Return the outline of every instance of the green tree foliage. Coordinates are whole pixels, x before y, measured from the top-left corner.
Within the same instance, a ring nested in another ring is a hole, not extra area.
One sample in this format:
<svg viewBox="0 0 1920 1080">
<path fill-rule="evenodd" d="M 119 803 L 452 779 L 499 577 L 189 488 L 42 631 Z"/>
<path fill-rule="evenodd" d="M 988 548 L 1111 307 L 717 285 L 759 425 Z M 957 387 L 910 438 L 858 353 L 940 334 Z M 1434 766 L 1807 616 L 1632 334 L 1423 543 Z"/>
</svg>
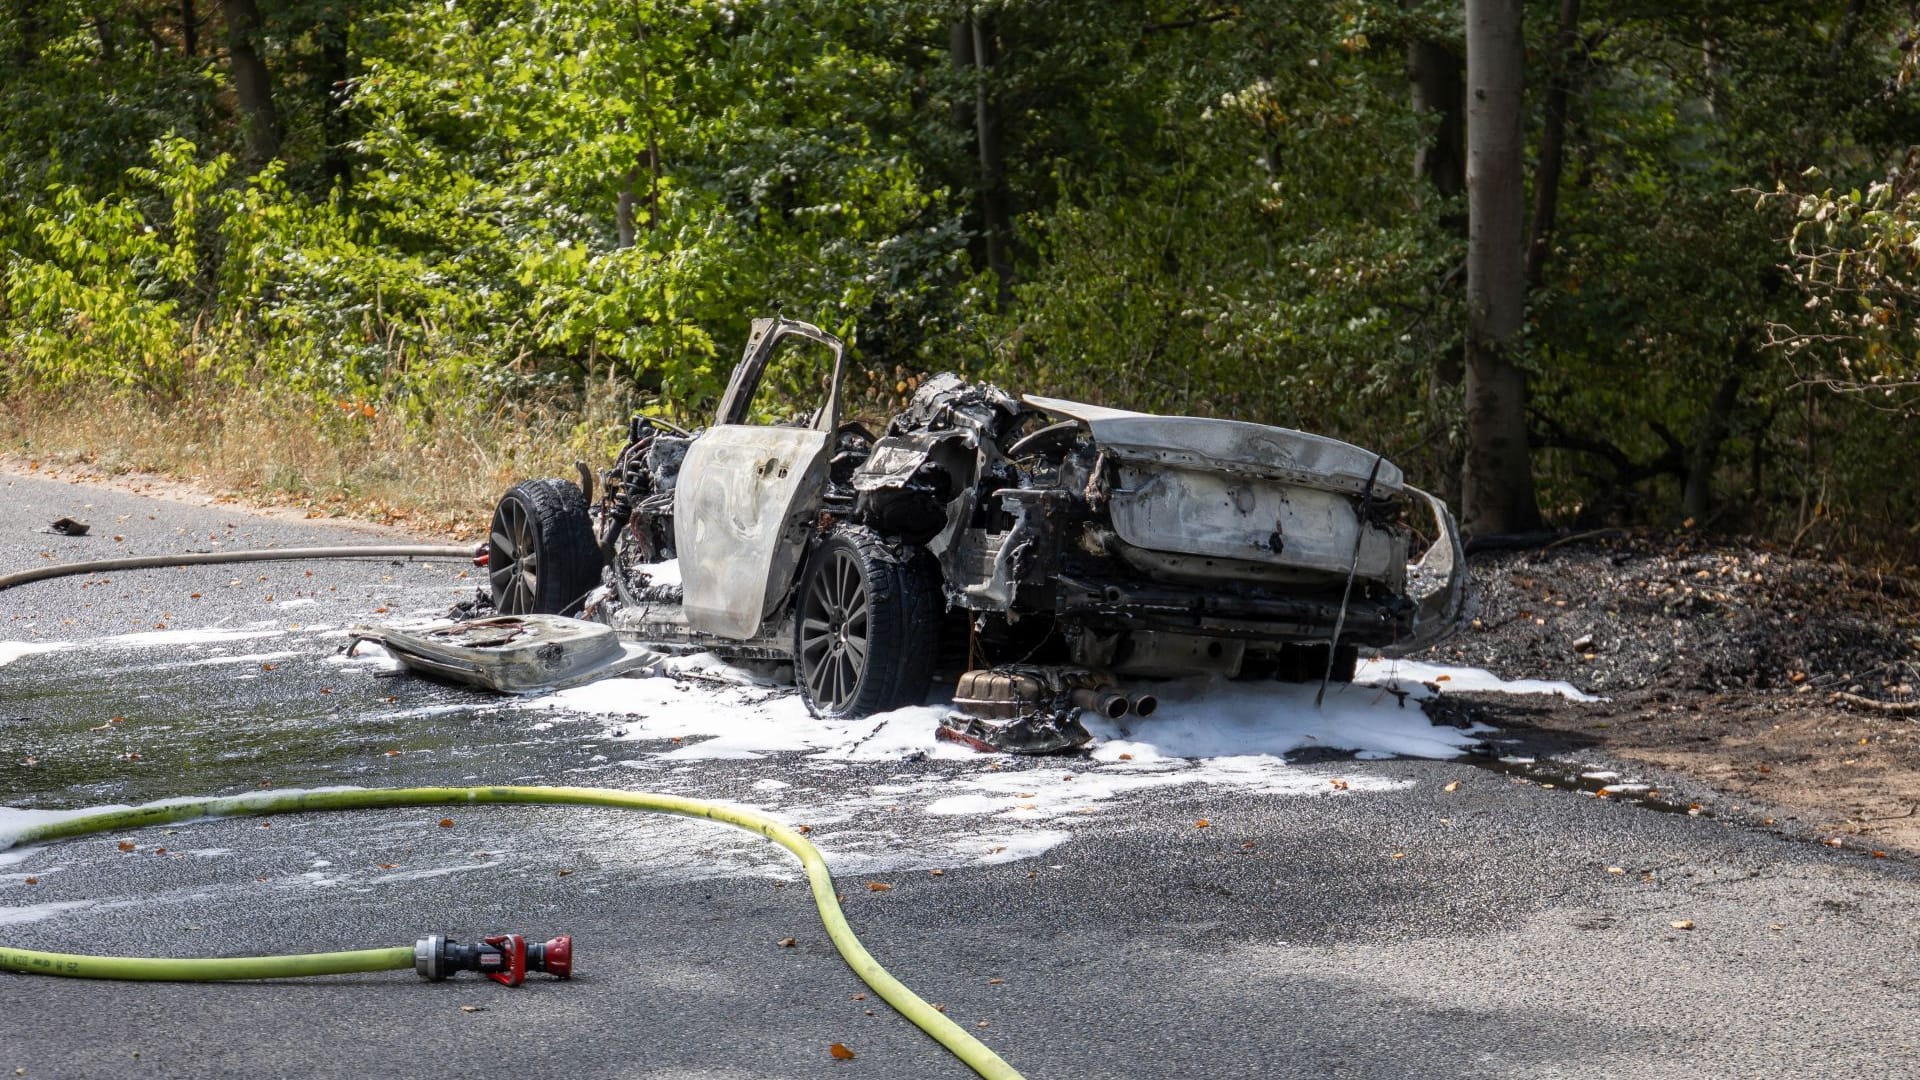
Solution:
<svg viewBox="0 0 1920 1080">
<path fill-rule="evenodd" d="M 256 43 L 279 137 L 273 161 L 251 159 L 226 4 L 215 0 L 8 0 L 0 15 L 1 388 L 105 382 L 164 397 L 211 377 L 331 399 L 386 399 L 429 423 L 436 403 L 621 379 L 686 418 L 704 417 L 753 318 L 774 304 L 849 336 L 855 393 L 879 410 L 920 372 L 949 368 L 1110 404 L 1293 424 L 1385 449 L 1425 483 L 1450 493 L 1459 461 L 1465 199 L 1431 169 L 1453 117 L 1415 109 L 1407 58 L 1459 58 L 1464 36 L 1459 0 L 1199 3 L 1192 0 L 446 0 L 258 0 Z M 1803 532 L 1817 506 L 1868 497 L 1869 445 L 1900 418 L 1848 419 L 1848 409 L 1914 379 L 1912 185 L 1900 170 L 1915 128 L 1903 9 L 1880 1 L 1528 0 L 1527 124 L 1535 248 L 1521 345 L 1542 507 L 1557 522 L 1704 519 L 1728 526 Z"/>
</svg>

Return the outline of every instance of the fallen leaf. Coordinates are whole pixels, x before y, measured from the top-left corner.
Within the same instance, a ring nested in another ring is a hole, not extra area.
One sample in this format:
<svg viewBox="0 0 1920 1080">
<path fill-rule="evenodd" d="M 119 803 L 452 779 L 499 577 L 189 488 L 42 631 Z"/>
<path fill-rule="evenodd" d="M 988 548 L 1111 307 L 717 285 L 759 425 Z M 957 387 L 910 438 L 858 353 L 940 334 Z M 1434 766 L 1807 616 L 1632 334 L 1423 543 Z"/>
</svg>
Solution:
<svg viewBox="0 0 1920 1080">
<path fill-rule="evenodd" d="M 1882 859 L 1887 858 L 1887 853 L 1882 850 L 1873 850 L 1869 852 L 1871 857 L 1877 859 Z"/>
<path fill-rule="evenodd" d="M 163 846 L 161 847 L 157 847 L 153 849 L 152 853 L 156 855 L 165 855 L 168 849 Z"/>
<path fill-rule="evenodd" d="M 476 1013 L 484 1010 L 486 1006 L 467 1004 L 462 1004 L 459 1007 L 462 1012 L 471 1013 Z"/>
<path fill-rule="evenodd" d="M 778 940 L 777 945 L 781 947 L 794 947 L 798 944 L 796 938 L 788 937 Z"/>
<path fill-rule="evenodd" d="M 1350 784 L 1343 779 L 1330 779 L 1331 786 L 1336 790 L 1344 791 L 1349 790 Z"/>
<path fill-rule="evenodd" d="M 36 885 L 40 882 L 38 876 L 29 876 L 24 879 L 24 883 L 29 886 Z"/>
<path fill-rule="evenodd" d="M 136 850 L 136 845 L 129 841 L 121 841 L 118 845 L 118 849 L 123 852 L 130 852 Z"/>
<path fill-rule="evenodd" d="M 1242 850 L 1251 851 L 1257 849 L 1257 843 L 1253 841 L 1243 842 L 1241 846 Z"/>
<path fill-rule="evenodd" d="M 1610 866 L 1605 869 L 1610 874 L 1620 875 L 1625 873 L 1624 868 L 1617 866 Z"/>
<path fill-rule="evenodd" d="M 990 1021 L 982 1020 L 977 1022 L 977 1027 L 984 1028 L 990 1026 Z"/>
<path fill-rule="evenodd" d="M 944 1014 L 946 1011 L 946 1005 L 937 1003 L 932 1005 L 932 1008 L 937 1012 Z"/>
<path fill-rule="evenodd" d="M 841 1043 L 837 1042 L 828 1047 L 832 1057 L 838 1060 L 853 1060 L 856 1056 L 855 1052 L 851 1050 Z"/>
<path fill-rule="evenodd" d="M 440 828 L 453 828 L 455 823 L 453 819 L 449 818 L 443 818 L 438 822 Z"/>
<path fill-rule="evenodd" d="M 1127 761 L 1133 760 L 1133 755 L 1130 753 L 1122 753 L 1118 755 L 1118 760 Z"/>
<path fill-rule="evenodd" d="M 1000 978 L 988 979 L 988 985 L 999 985 L 1004 984 L 1005 980 Z"/>
<path fill-rule="evenodd" d="M 1406 857 L 1405 853 L 1401 852 L 1395 852 L 1390 855 L 1390 858 L 1396 860 L 1402 859 Z"/>
<path fill-rule="evenodd" d="M 1673 928 L 1681 930 L 1691 930 L 1695 928 L 1695 923 L 1689 919 L 1673 920 L 1670 924 Z"/>
<path fill-rule="evenodd" d="M 936 868 L 929 871 L 929 875 L 935 877 L 944 876 L 944 869 Z"/>
<path fill-rule="evenodd" d="M 270 671 L 274 670 L 275 665 L 269 662 L 263 662 L 260 666 L 262 671 Z"/>
<path fill-rule="evenodd" d="M 863 992 L 850 995 L 850 1000 L 859 1001 L 863 1001 L 867 999 L 867 994 Z"/>
<path fill-rule="evenodd" d="M 1435 682 L 1451 681 L 1451 676 L 1446 674 L 1436 675 Z"/>
<path fill-rule="evenodd" d="M 573 868 L 559 868 L 557 871 L 557 876 L 562 877 L 568 876 L 575 872 Z"/>
<path fill-rule="evenodd" d="M 393 757 L 400 756 L 403 752 L 398 749 L 390 749 L 384 752 L 387 757 Z"/>
<path fill-rule="evenodd" d="M 812 829 L 810 825 L 801 824 L 801 825 L 796 826 L 796 831 L 802 834 L 807 834 L 811 833 Z"/>
<path fill-rule="evenodd" d="M 1445 785 L 1443 791 L 1447 793 L 1451 793 L 1457 791 L 1461 785 L 1461 781 L 1455 780 Z"/>
<path fill-rule="evenodd" d="M 375 865 L 377 869 L 384 870 L 392 870 L 397 868 L 398 864 L 390 863 L 377 863 Z"/>
<path fill-rule="evenodd" d="M 1210 820 L 1202 818 L 1195 821 L 1194 828 L 1205 828 L 1210 827 Z"/>
<path fill-rule="evenodd" d="M 872 892 L 886 892 L 892 890 L 892 885 L 888 883 L 875 881 L 867 884 L 868 889 Z"/>
</svg>

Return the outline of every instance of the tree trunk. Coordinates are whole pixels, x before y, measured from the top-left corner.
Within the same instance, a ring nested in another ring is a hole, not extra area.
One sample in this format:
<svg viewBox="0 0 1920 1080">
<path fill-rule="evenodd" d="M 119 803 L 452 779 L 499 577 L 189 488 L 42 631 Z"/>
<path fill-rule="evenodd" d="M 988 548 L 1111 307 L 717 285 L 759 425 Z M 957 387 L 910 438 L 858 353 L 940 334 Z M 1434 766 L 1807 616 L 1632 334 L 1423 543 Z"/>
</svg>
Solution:
<svg viewBox="0 0 1920 1080">
<path fill-rule="evenodd" d="M 90 18 L 95 32 L 101 60 L 110 66 L 117 58 L 117 36 L 109 16 L 104 14 L 95 14 Z"/>
<path fill-rule="evenodd" d="M 1581 0 L 1560 0 L 1558 27 L 1553 60 L 1544 102 L 1544 121 L 1534 185 L 1534 204 L 1524 273 L 1530 290 L 1542 283 L 1556 221 L 1558 196 L 1564 166 L 1572 67 L 1578 47 L 1578 26 Z"/>
<path fill-rule="evenodd" d="M 1468 114 L 1466 179 L 1469 208 L 1467 274 L 1466 453 L 1462 473 L 1462 516 L 1465 529 L 1477 535 L 1537 529 L 1540 515 L 1532 482 L 1525 413 L 1525 375 L 1512 358 L 1524 317 L 1525 275 L 1522 109 L 1524 53 L 1521 0 L 1466 0 Z"/>
<path fill-rule="evenodd" d="M 956 102 L 955 115 L 962 125 L 971 127 L 975 138 L 977 165 L 976 189 L 986 267 L 997 275 L 999 300 L 1004 305 L 1011 297 L 1013 270 L 1009 253 L 1011 224 L 997 114 L 989 92 L 990 75 L 998 60 L 990 27 L 976 14 L 951 27 L 950 54 L 956 68 L 969 73 L 974 90 L 970 113 L 965 103 Z"/>
<path fill-rule="evenodd" d="M 1465 189 L 1464 100 L 1461 58 L 1444 42 L 1416 39 L 1407 46 L 1407 68 L 1412 110 L 1418 117 L 1434 112 L 1440 116 L 1432 141 L 1415 151 L 1414 176 L 1428 180 L 1440 195 L 1452 198 Z"/>
<path fill-rule="evenodd" d="M 349 31 L 351 12 L 341 7 L 331 7 L 318 27 L 321 49 L 319 77 L 321 92 L 323 151 L 323 169 L 330 183 L 344 190 L 349 180 L 349 163 L 346 145 L 349 135 L 344 109 L 348 81 L 350 77 Z"/>
<path fill-rule="evenodd" d="M 1732 368 L 1723 378 L 1702 419 L 1691 451 L 1682 502 L 1683 514 L 1696 523 L 1705 523 L 1711 513 L 1713 498 L 1713 478 L 1719 462 L 1719 452 L 1727 436 L 1746 364 L 1751 361 L 1751 346 L 1744 341 L 1736 347 Z"/>
<path fill-rule="evenodd" d="M 260 51 L 261 18 L 255 0 L 220 0 L 221 10 L 227 24 L 229 56 L 237 99 L 242 113 L 245 153 L 250 164 L 257 167 L 277 156 L 280 148 L 279 122 L 272 95 L 269 71 Z"/>
<path fill-rule="evenodd" d="M 41 11 L 42 0 L 19 0 L 16 19 L 17 35 L 14 54 L 17 69 L 24 70 L 37 60 L 42 32 Z"/>
<path fill-rule="evenodd" d="M 178 0 L 178 7 L 181 29 L 182 50 L 185 57 L 192 58 L 197 56 L 199 23 L 195 0 Z"/>
</svg>

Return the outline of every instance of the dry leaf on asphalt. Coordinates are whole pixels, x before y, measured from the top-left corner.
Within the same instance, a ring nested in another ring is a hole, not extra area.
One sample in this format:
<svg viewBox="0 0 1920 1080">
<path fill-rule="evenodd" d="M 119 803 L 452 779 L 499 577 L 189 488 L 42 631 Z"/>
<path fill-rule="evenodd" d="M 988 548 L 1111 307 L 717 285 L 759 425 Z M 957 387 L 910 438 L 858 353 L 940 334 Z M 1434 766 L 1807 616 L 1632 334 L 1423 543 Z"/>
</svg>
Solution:
<svg viewBox="0 0 1920 1080">
<path fill-rule="evenodd" d="M 829 1047 L 829 1052 L 834 1059 L 841 1060 L 851 1060 L 855 1058 L 856 1054 L 842 1043 L 836 1042 Z"/>
</svg>

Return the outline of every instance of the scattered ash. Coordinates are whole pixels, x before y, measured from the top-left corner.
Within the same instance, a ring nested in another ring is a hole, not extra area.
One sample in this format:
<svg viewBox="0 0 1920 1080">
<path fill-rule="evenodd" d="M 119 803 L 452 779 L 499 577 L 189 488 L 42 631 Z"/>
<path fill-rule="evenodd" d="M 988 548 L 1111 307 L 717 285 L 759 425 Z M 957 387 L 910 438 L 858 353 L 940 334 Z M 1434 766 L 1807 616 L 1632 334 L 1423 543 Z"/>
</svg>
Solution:
<svg viewBox="0 0 1920 1080">
<path fill-rule="evenodd" d="M 1462 633 L 1432 651 L 1435 660 L 1490 668 L 1502 674 L 1561 679 L 1602 696 L 1640 690 L 1710 692 L 1733 690 L 1799 694 L 1845 692 L 1876 700 L 1909 701 L 1920 686 L 1920 583 L 1835 561 L 1798 557 L 1760 542 L 1646 533 L 1527 551 L 1477 555 L 1471 565 L 1478 601 L 1476 617 Z"/>
</svg>

